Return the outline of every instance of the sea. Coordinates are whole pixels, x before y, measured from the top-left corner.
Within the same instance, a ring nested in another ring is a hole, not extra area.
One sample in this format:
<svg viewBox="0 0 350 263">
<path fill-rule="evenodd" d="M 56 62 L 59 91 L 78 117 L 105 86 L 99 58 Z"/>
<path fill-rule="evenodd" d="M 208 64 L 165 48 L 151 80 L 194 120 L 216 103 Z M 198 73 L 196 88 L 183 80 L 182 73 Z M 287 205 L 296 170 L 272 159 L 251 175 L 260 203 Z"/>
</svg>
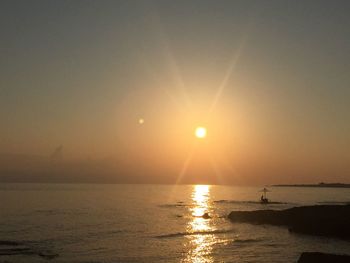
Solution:
<svg viewBox="0 0 350 263">
<path fill-rule="evenodd" d="M 268 197 L 272 204 L 264 205 L 259 203 L 261 187 L 245 187 L 206 185 L 136 185 L 111 184 L 0 184 L 0 262 L 80 262 L 98 263 L 103 262 L 282 262 L 296 262 L 301 253 L 307 251 L 316 251 L 343 254 L 350 254 L 350 241 L 291 233 L 286 227 L 281 227 L 231 222 L 227 217 L 231 211 L 245 211 L 261 209 L 283 209 L 297 206 L 323 204 L 341 204 L 350 202 L 350 189 L 330 188 L 313 188 L 269 187 Z M 206 219 L 201 216 L 206 212 L 211 217 Z"/>
</svg>

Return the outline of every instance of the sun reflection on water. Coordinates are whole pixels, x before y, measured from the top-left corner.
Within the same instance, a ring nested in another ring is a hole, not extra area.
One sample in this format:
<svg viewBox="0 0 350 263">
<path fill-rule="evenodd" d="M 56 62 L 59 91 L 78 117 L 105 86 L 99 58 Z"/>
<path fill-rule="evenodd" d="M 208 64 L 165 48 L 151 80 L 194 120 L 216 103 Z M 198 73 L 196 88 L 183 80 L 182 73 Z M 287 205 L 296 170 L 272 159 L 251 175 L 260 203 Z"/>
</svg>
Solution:
<svg viewBox="0 0 350 263">
<path fill-rule="evenodd" d="M 182 262 L 214 262 L 211 253 L 213 248 L 213 244 L 217 241 L 213 233 L 212 234 L 213 228 L 211 222 L 211 220 L 205 219 L 201 216 L 205 213 L 210 213 L 212 209 L 210 199 L 210 186 L 206 185 L 195 185 L 193 189 L 192 196 L 192 205 L 190 209 L 192 217 L 187 227 L 187 233 L 193 233 L 193 235 L 188 235 L 188 243 L 184 245 L 189 248 L 185 258 Z"/>
</svg>

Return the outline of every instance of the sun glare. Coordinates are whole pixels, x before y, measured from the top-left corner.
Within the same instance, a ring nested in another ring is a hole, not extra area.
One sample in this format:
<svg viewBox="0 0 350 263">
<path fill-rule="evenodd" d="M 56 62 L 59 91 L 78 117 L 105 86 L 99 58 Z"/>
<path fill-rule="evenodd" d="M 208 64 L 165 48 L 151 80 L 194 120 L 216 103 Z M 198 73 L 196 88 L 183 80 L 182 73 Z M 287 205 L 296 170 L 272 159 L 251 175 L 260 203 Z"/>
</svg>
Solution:
<svg viewBox="0 0 350 263">
<path fill-rule="evenodd" d="M 203 218 L 203 215 L 206 213 L 212 214 L 212 203 L 210 193 L 210 185 L 196 185 L 193 187 L 192 198 L 192 205 L 190 208 L 190 212 L 192 212 L 192 219 L 189 223 L 187 227 L 187 233 L 199 233 L 197 234 L 187 236 L 189 241 L 186 245 L 189 249 L 188 253 L 182 262 L 187 263 L 200 263 L 204 262 L 209 263 L 215 262 L 212 256 L 212 252 L 214 245 L 218 243 L 217 237 L 212 233 L 215 229 L 211 220 Z"/>
<path fill-rule="evenodd" d="M 202 127 L 197 127 L 195 131 L 195 136 L 198 138 L 205 138 L 207 133 L 207 132 L 206 128 Z"/>
</svg>

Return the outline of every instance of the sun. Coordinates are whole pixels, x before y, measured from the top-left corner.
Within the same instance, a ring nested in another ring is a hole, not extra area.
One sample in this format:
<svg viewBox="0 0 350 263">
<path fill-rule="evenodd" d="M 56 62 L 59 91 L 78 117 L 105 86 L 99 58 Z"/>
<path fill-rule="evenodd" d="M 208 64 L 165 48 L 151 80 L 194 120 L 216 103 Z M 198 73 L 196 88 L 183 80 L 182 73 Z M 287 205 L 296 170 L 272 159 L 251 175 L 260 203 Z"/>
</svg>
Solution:
<svg viewBox="0 0 350 263">
<path fill-rule="evenodd" d="M 205 138 L 207 133 L 207 129 L 204 127 L 197 127 L 195 131 L 195 136 L 198 138 Z"/>
</svg>

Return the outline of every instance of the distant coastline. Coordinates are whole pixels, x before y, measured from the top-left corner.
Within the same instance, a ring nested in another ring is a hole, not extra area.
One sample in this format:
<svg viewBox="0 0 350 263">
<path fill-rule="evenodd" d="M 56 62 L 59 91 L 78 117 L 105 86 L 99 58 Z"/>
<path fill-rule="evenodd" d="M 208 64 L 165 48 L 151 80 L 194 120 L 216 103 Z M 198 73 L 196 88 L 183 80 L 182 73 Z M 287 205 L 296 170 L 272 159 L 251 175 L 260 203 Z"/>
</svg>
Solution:
<svg viewBox="0 0 350 263">
<path fill-rule="evenodd" d="M 325 188 L 350 188 L 350 184 L 338 183 L 322 183 L 324 182 L 317 184 L 283 184 L 271 185 L 274 187 L 308 187 Z"/>
</svg>

